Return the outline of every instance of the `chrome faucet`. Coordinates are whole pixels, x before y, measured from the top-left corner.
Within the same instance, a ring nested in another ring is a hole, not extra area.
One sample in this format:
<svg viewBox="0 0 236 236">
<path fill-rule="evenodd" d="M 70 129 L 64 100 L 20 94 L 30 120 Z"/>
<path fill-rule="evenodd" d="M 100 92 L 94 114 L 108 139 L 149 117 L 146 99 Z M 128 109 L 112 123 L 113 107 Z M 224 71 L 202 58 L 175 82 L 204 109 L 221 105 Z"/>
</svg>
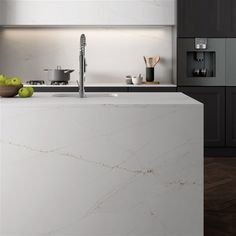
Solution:
<svg viewBox="0 0 236 236">
<path fill-rule="evenodd" d="M 85 56 L 86 37 L 85 36 L 83 33 L 80 38 L 80 49 L 79 66 L 80 71 L 79 86 L 79 96 L 80 98 L 84 98 L 85 96 L 85 92 L 84 85 L 85 79 L 86 65 L 87 67 Z"/>
</svg>

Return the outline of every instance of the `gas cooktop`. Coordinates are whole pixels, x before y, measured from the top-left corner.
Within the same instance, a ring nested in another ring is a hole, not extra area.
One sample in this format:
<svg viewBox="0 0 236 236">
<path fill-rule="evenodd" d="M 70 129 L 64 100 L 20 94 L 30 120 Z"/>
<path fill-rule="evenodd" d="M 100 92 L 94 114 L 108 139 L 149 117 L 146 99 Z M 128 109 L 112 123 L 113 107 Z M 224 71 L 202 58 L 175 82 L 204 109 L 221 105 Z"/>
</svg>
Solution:
<svg viewBox="0 0 236 236">
<path fill-rule="evenodd" d="M 64 85 L 68 85 L 68 82 L 62 81 L 51 81 L 50 84 L 46 84 L 44 80 L 30 80 L 26 82 L 26 84 L 33 85 L 59 85 L 57 86 Z"/>
<path fill-rule="evenodd" d="M 43 80 L 30 80 L 26 82 L 26 84 L 33 85 L 44 85 L 45 83 L 45 81 Z"/>
</svg>

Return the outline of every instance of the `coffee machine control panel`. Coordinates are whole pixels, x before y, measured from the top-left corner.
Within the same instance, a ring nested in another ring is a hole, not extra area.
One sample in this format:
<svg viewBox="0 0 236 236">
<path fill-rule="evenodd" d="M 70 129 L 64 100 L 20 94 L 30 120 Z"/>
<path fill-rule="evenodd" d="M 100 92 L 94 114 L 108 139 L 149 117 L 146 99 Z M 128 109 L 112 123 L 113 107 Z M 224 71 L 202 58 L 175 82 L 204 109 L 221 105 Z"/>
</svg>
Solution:
<svg viewBox="0 0 236 236">
<path fill-rule="evenodd" d="M 195 49 L 198 50 L 206 50 L 207 48 L 207 38 L 195 38 Z"/>
</svg>

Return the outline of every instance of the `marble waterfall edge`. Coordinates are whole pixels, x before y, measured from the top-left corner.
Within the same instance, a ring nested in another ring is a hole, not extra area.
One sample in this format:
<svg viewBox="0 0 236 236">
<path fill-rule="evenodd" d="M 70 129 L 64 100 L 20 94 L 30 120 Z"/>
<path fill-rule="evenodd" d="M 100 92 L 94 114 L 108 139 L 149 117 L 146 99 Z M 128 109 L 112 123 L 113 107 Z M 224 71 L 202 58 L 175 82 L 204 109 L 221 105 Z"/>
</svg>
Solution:
<svg viewBox="0 0 236 236">
<path fill-rule="evenodd" d="M 101 98 L 89 98 L 82 101 L 75 98 L 63 98 L 55 97 L 51 94 L 37 94 L 31 99 L 0 99 L 0 208 L 0 235 L 32 235 L 64 235 L 92 236 L 105 235 L 116 236 L 120 235 L 145 236 L 149 235 L 162 236 L 203 236 L 203 105 L 180 93 L 164 94 L 124 94 L 117 97 L 104 99 L 100 102 Z"/>
</svg>

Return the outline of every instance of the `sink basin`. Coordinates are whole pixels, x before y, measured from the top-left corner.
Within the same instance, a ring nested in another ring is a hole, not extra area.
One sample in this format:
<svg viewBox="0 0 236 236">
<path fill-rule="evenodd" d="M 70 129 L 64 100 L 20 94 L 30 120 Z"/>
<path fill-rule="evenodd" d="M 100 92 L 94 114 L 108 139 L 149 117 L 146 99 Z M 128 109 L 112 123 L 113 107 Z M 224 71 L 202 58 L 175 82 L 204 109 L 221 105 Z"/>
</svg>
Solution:
<svg viewBox="0 0 236 236">
<path fill-rule="evenodd" d="M 105 98 L 114 97 L 118 97 L 118 94 L 116 93 L 86 93 L 85 95 L 85 99 L 88 98 Z M 72 97 L 79 98 L 79 93 L 57 93 L 52 95 L 54 96 L 52 97 Z"/>
</svg>

